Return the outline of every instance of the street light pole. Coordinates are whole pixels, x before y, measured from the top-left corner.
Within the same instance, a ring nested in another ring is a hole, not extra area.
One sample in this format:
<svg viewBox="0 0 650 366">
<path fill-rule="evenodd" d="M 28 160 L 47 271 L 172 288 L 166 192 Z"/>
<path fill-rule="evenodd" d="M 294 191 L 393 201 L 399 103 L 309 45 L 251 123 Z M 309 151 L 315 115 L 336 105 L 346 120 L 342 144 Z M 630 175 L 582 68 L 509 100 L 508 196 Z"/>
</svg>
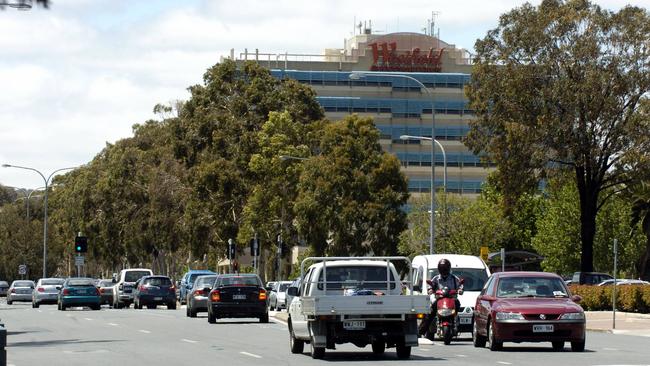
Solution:
<svg viewBox="0 0 650 366">
<path fill-rule="evenodd" d="M 77 167 L 70 167 L 58 169 L 54 171 L 46 178 L 45 175 L 36 169 L 30 167 L 26 167 L 7 164 L 3 164 L 2 167 L 7 168 L 15 168 L 33 171 L 37 173 L 43 178 L 44 182 L 44 188 L 45 192 L 44 199 L 44 215 L 43 238 L 43 274 L 42 278 L 47 278 L 47 241 L 48 219 L 48 189 L 49 183 L 52 177 L 58 172 L 65 170 L 75 169 Z"/>
<path fill-rule="evenodd" d="M 431 137 L 432 141 L 431 154 L 432 158 L 431 169 L 431 184 L 430 186 L 431 198 L 430 233 L 429 254 L 433 254 L 435 251 L 435 204 L 435 186 L 434 182 L 435 176 L 435 146 L 434 142 L 436 137 L 435 132 L 435 111 L 434 98 L 432 92 L 421 82 L 413 77 L 401 74 L 378 72 L 354 72 L 349 75 L 350 80 L 356 80 L 369 75 L 373 75 L 397 78 L 408 79 L 418 84 L 427 94 L 431 100 L 432 110 L 432 116 Z"/>
</svg>

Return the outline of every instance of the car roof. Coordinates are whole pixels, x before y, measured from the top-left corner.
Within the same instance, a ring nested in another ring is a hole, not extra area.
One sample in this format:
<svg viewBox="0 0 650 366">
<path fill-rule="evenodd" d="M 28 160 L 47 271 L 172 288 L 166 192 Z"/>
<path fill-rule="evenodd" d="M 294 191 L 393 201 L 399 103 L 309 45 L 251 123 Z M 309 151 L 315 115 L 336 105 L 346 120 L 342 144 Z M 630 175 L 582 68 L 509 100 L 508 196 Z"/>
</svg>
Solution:
<svg viewBox="0 0 650 366">
<path fill-rule="evenodd" d="M 547 272 L 529 271 L 514 271 L 510 272 L 497 272 L 492 275 L 498 277 L 538 277 L 557 278 L 561 280 L 563 279 L 560 276 L 554 273 Z"/>
<path fill-rule="evenodd" d="M 121 271 L 148 271 L 153 273 L 153 271 L 151 269 L 147 268 L 127 268 L 129 269 L 124 269 Z"/>
<path fill-rule="evenodd" d="M 190 274 L 202 273 L 209 274 L 216 274 L 216 273 L 210 270 L 204 269 L 200 269 L 202 270 L 189 270 L 185 273 Z"/>
</svg>

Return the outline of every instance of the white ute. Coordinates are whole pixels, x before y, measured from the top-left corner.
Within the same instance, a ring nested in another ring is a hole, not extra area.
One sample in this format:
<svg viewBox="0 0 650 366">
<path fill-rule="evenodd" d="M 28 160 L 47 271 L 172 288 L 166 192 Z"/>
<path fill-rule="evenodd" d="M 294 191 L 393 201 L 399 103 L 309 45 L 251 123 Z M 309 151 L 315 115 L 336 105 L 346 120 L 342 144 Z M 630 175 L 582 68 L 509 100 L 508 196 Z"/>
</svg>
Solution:
<svg viewBox="0 0 650 366">
<path fill-rule="evenodd" d="M 410 359 L 411 347 L 418 345 L 417 317 L 429 311 L 430 303 L 427 295 L 405 295 L 399 276 L 392 261 L 405 261 L 408 269 L 412 268 L 410 260 L 405 257 L 309 257 L 301 263 L 301 288 L 290 287 L 288 294 L 295 297 L 290 303 L 288 319 L 291 353 L 302 353 L 306 342 L 311 344 L 311 356 L 315 359 L 324 358 L 325 349 L 335 349 L 335 344 L 352 343 L 359 347 L 364 347 L 370 344 L 374 353 L 378 355 L 383 354 L 386 348 L 395 347 L 399 359 Z M 412 293 L 411 276 L 408 277 L 408 291 Z M 305 272 L 305 265 L 308 261 L 314 263 Z"/>
</svg>

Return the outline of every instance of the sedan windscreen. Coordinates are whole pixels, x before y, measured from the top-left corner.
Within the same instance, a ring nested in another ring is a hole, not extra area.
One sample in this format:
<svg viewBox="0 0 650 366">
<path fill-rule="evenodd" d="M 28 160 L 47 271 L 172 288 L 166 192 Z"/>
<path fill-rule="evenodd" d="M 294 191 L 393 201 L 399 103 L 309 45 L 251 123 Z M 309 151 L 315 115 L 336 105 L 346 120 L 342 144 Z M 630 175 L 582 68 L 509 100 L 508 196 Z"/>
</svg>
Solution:
<svg viewBox="0 0 650 366">
<path fill-rule="evenodd" d="M 560 297 L 568 297 L 568 293 L 562 280 L 556 278 L 540 277 L 504 277 L 499 280 L 497 291 L 497 297 L 513 298 L 522 297 L 543 297 L 547 298 Z"/>
</svg>

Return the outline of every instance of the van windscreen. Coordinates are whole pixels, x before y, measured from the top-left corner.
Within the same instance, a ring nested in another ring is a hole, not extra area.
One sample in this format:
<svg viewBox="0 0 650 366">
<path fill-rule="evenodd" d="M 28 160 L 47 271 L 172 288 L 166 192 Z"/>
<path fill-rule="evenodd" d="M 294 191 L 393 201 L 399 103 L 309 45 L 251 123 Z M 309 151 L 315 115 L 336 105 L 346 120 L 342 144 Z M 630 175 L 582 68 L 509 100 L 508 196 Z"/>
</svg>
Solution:
<svg viewBox="0 0 650 366">
<path fill-rule="evenodd" d="M 464 291 L 481 291 L 483 288 L 488 278 L 487 274 L 485 269 L 463 268 L 452 268 L 451 273 L 459 278 L 464 280 Z M 428 271 L 428 280 L 439 274 L 437 268 L 433 268 Z"/>
</svg>

